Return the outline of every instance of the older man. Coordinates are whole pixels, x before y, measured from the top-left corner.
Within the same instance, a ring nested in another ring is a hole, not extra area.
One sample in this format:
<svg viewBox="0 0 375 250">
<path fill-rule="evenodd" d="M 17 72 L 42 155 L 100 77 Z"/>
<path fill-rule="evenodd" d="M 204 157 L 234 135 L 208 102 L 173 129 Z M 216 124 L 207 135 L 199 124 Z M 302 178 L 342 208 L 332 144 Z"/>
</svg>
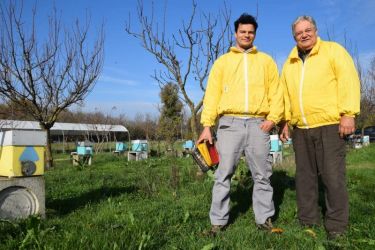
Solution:
<svg viewBox="0 0 375 250">
<path fill-rule="evenodd" d="M 320 214 L 318 204 L 318 179 L 320 177 L 324 186 L 326 207 L 324 223 L 329 238 L 335 238 L 344 234 L 348 225 L 349 209 L 345 175 L 345 145 L 344 136 L 353 133 L 355 129 L 354 117 L 360 112 L 360 87 L 358 75 L 352 59 L 345 49 L 340 45 L 334 42 L 323 41 L 319 38 L 316 23 L 312 17 L 302 16 L 296 19 L 292 26 L 292 30 L 296 45 L 292 50 L 283 67 L 281 82 L 284 88 L 285 110 L 285 120 L 289 122 L 283 126 L 280 138 L 284 141 L 289 138 L 288 123 L 293 127 L 293 140 L 296 162 L 296 183 L 298 218 L 301 224 L 308 226 L 320 224 Z"/>
</svg>

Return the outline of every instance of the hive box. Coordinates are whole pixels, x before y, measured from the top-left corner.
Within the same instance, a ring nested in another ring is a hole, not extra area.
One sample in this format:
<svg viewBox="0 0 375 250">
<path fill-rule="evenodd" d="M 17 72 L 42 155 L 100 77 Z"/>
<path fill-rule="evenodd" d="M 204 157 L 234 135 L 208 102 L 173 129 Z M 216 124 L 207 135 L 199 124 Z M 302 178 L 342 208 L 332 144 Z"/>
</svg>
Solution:
<svg viewBox="0 0 375 250">
<path fill-rule="evenodd" d="M 44 175 L 44 157 L 47 138 L 45 131 L 20 130 L 0 131 L 0 176 L 12 177 L 23 176 L 29 176 Z"/>
<path fill-rule="evenodd" d="M 187 140 L 183 145 L 183 149 L 188 150 L 192 150 L 194 146 L 194 142 L 191 140 Z"/>
<path fill-rule="evenodd" d="M 366 135 L 364 136 L 363 137 L 362 141 L 364 146 L 368 146 L 370 143 L 370 136 Z"/>
<path fill-rule="evenodd" d="M 116 146 L 115 150 L 119 152 L 122 152 L 127 150 L 127 144 L 126 144 L 122 142 L 116 142 Z"/>
<path fill-rule="evenodd" d="M 92 146 L 77 146 L 77 154 L 80 155 L 93 155 L 93 151 Z"/>
<path fill-rule="evenodd" d="M 277 152 L 281 151 L 280 141 L 278 135 L 270 135 L 270 142 L 271 140 L 270 147 L 270 151 L 273 152 Z"/>
<path fill-rule="evenodd" d="M 132 151 L 140 152 L 147 151 L 148 151 L 148 144 L 147 140 L 133 140 L 131 141 L 132 147 Z"/>
</svg>

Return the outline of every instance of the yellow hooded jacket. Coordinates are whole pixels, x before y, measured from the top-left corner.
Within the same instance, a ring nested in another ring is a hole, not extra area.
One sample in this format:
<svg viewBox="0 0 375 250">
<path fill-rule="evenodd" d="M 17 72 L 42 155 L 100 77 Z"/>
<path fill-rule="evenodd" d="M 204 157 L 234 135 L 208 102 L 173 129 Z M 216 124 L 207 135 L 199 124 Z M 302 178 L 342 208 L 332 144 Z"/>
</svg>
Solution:
<svg viewBox="0 0 375 250">
<path fill-rule="evenodd" d="M 233 46 L 229 52 L 223 55 L 217 59 L 211 69 L 205 94 L 201 118 L 201 122 L 205 127 L 214 125 L 217 117 L 223 115 L 253 117 L 263 117 L 274 122 L 275 124 L 279 122 L 282 117 L 284 112 L 283 93 L 281 85 L 279 85 L 277 66 L 271 57 L 264 53 L 260 52 L 254 47 L 244 52 Z"/>
<path fill-rule="evenodd" d="M 299 57 L 297 47 L 293 48 L 283 67 L 281 78 L 281 83 L 284 89 L 285 109 L 285 119 L 292 125 L 304 129 L 317 127 L 334 124 L 338 124 L 342 115 L 353 117 L 359 113 L 360 109 L 360 84 L 358 76 L 353 60 L 345 49 L 339 43 L 324 41 L 318 38 L 316 44 L 305 59 L 304 63 Z"/>
</svg>

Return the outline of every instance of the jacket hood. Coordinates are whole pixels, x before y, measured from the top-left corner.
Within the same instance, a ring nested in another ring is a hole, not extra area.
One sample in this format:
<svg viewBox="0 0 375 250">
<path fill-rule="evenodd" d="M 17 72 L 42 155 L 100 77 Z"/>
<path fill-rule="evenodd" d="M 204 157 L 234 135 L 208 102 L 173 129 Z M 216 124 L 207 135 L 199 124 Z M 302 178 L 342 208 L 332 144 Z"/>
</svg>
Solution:
<svg viewBox="0 0 375 250">
<path fill-rule="evenodd" d="M 239 53 L 255 53 L 257 52 L 257 48 L 258 47 L 254 46 L 249 49 L 245 51 L 242 51 L 236 47 L 235 48 L 234 46 L 230 48 L 230 52 Z"/>
</svg>

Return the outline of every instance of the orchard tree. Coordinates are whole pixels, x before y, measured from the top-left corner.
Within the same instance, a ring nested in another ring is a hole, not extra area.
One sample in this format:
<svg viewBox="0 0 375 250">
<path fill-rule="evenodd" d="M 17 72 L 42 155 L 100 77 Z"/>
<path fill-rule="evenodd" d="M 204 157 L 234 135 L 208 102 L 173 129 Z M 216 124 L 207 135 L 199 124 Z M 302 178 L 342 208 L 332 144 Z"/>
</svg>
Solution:
<svg viewBox="0 0 375 250">
<path fill-rule="evenodd" d="M 73 26 L 62 27 L 60 18 L 54 10 L 48 20 L 49 27 L 46 38 L 38 37 L 42 33 L 38 32 L 36 21 L 36 5 L 31 11 L 33 17 L 29 20 L 24 20 L 22 1 L 9 1 L 0 2 L 0 94 L 8 102 L 12 103 L 39 122 L 41 128 L 47 132 L 46 167 L 52 166 L 53 161 L 50 142 L 50 129 L 54 124 L 61 112 L 73 104 L 82 102 L 87 95 L 93 88 L 102 70 L 104 57 L 104 38 L 103 27 L 98 31 L 95 39 L 89 38 L 89 19 L 82 26 L 77 19 Z"/>
<path fill-rule="evenodd" d="M 365 127 L 370 126 L 375 124 L 375 55 L 372 59 L 368 70 L 364 69 L 360 59 L 357 46 L 351 42 L 351 40 L 347 38 L 347 35 L 345 31 L 343 45 L 352 56 L 357 70 L 360 82 L 360 96 L 361 94 L 360 103 L 360 114 L 355 118 L 356 122 L 356 127 L 362 130 L 362 135 Z M 327 38 L 331 41 L 334 36 L 333 27 L 331 32 L 327 27 Z"/>
<path fill-rule="evenodd" d="M 164 11 L 164 18 L 161 24 L 157 22 L 153 8 L 150 15 L 146 15 L 142 0 L 138 1 L 137 16 L 137 22 L 139 29 L 135 30 L 130 23 L 131 17 L 126 25 L 125 31 L 139 40 L 144 49 L 153 55 L 158 63 L 160 63 L 164 69 L 159 72 L 155 71 L 152 77 L 158 82 L 161 89 L 170 82 L 176 83 L 177 89 L 180 98 L 189 109 L 191 117 L 190 122 L 193 138 L 197 139 L 198 135 L 197 131 L 198 125 L 197 115 L 201 109 L 203 104 L 203 97 L 196 102 L 193 99 L 192 93 L 188 93 L 188 89 L 195 85 L 204 92 L 209 70 L 213 63 L 219 56 L 227 51 L 232 43 L 232 32 L 230 26 L 230 12 L 225 5 L 223 11 L 217 11 L 216 15 L 201 13 L 197 14 L 197 4 L 195 0 L 192 1 L 192 7 L 189 19 L 181 22 L 180 28 L 174 33 L 168 34 L 166 28 L 170 23 L 175 23 L 166 20 L 166 8 Z"/>
<path fill-rule="evenodd" d="M 361 111 L 360 115 L 356 118 L 357 126 L 362 129 L 362 134 L 365 127 L 370 126 L 375 124 L 375 55 L 372 59 L 371 63 L 366 75 L 360 74 L 361 84 Z"/>
<path fill-rule="evenodd" d="M 167 143 L 169 148 L 173 148 L 173 144 L 177 139 L 180 132 L 182 113 L 183 104 L 178 97 L 178 89 L 177 85 L 172 83 L 168 83 L 161 89 L 160 96 L 162 104 L 160 111 L 161 111 L 158 128 L 159 135 L 165 139 Z"/>
</svg>

